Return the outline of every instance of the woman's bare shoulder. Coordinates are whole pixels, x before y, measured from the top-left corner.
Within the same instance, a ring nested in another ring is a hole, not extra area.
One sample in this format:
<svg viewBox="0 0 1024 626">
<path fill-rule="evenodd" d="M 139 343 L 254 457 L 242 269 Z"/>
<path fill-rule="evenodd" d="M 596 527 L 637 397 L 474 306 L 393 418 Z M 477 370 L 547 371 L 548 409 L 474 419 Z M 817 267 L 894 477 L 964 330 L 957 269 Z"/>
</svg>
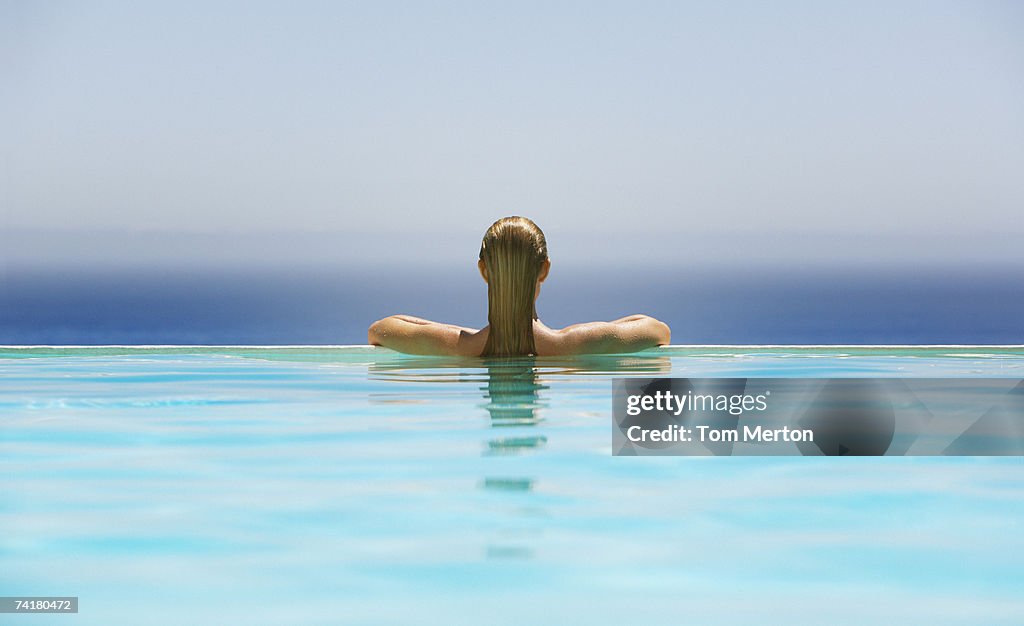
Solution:
<svg viewBox="0 0 1024 626">
<path fill-rule="evenodd" d="M 588 344 L 593 343 L 589 340 L 598 334 L 605 322 L 588 322 L 568 326 L 563 328 L 534 327 L 534 338 L 535 346 L 538 356 L 564 356 L 588 352 Z"/>
<path fill-rule="evenodd" d="M 632 352 L 670 343 L 670 330 L 666 324 L 646 315 L 633 315 L 611 321 L 599 321 L 574 324 L 561 329 L 551 329 L 541 324 L 535 328 L 535 344 L 539 356 L 558 356 L 594 353 L 621 353 Z"/>
</svg>

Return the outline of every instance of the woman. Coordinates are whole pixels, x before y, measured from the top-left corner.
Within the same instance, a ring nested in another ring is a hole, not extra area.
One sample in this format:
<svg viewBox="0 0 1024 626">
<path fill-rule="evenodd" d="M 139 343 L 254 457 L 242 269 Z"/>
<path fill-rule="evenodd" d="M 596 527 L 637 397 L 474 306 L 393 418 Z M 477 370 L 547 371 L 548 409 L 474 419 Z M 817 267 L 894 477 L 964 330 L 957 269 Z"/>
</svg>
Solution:
<svg viewBox="0 0 1024 626">
<path fill-rule="evenodd" d="M 478 265 L 481 275 L 488 285 L 488 325 L 480 330 L 433 322 L 405 315 L 390 316 L 369 326 L 368 337 L 370 343 L 413 354 L 468 356 L 555 356 L 592 353 L 627 353 L 670 343 L 670 329 L 665 323 L 644 315 L 633 315 L 610 322 L 594 322 L 572 325 L 562 329 L 550 329 L 537 316 L 535 302 L 550 267 L 544 234 L 532 221 L 523 217 L 506 217 L 494 223 L 483 237 Z"/>
</svg>

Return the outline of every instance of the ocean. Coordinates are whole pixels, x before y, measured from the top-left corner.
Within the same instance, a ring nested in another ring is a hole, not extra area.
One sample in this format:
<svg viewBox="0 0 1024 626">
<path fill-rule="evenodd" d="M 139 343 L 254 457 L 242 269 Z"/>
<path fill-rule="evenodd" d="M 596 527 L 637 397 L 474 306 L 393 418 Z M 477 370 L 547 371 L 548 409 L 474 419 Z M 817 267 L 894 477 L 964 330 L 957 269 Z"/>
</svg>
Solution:
<svg viewBox="0 0 1024 626">
<path fill-rule="evenodd" d="M 286 269 L 149 268 L 33 270 L 10 268 L 0 276 L 0 344 L 213 344 L 218 345 L 365 344 L 367 327 L 373 320 L 400 312 L 473 327 L 486 324 L 486 288 L 472 264 L 460 268 Z M 648 313 L 671 324 L 675 344 L 1024 344 L 1024 281 L 1020 272 L 1004 270 L 883 270 L 775 269 L 768 267 L 726 271 L 577 270 L 555 271 L 544 285 L 537 307 L 542 320 L 552 327 L 637 313 Z"/>
</svg>

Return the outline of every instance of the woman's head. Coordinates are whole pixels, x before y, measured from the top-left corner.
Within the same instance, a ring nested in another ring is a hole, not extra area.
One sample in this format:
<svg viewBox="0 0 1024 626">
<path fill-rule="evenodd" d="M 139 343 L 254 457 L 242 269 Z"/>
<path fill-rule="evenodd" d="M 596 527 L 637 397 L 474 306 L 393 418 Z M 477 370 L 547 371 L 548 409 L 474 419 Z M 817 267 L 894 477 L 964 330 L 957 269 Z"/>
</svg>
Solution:
<svg viewBox="0 0 1024 626">
<path fill-rule="evenodd" d="M 517 356 L 535 353 L 533 322 L 536 317 L 535 302 L 540 284 L 546 277 L 550 265 L 544 234 L 532 221 L 524 217 L 515 216 L 503 218 L 492 224 L 485 234 L 481 245 L 479 265 L 481 273 L 488 284 L 488 304 L 489 334 L 484 356 Z"/>
</svg>

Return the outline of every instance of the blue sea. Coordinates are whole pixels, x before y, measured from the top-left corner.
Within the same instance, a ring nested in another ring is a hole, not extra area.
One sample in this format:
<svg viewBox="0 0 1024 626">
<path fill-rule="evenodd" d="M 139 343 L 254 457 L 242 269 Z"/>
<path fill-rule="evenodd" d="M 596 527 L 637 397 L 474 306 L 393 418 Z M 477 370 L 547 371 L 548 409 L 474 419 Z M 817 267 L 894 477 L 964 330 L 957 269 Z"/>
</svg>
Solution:
<svg viewBox="0 0 1024 626">
<path fill-rule="evenodd" d="M 397 312 L 475 327 L 486 325 L 486 290 L 471 261 L 464 267 L 444 269 L 403 268 L 238 270 L 169 268 L 145 268 L 33 270 L 10 268 L 0 275 L 0 344 L 363 344 L 370 322 Z M 755 267 L 729 270 L 555 270 L 543 287 L 538 306 L 540 316 L 548 325 L 557 326 L 642 312 L 664 319 L 672 327 L 674 344 L 1024 344 L 1024 274 L 1008 269 L 779 269 Z"/>
</svg>

